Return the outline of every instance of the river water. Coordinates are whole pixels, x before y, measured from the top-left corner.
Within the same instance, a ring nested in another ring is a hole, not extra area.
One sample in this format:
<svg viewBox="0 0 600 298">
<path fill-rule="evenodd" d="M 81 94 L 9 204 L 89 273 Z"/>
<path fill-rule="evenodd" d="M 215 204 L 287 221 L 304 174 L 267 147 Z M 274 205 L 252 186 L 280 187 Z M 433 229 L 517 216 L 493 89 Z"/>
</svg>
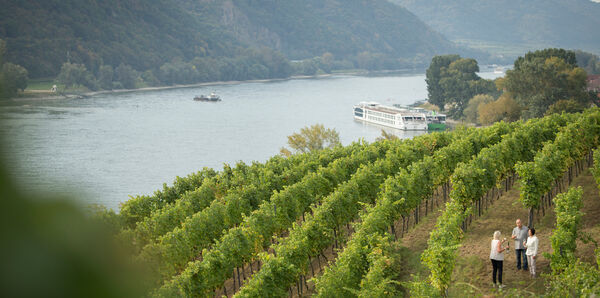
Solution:
<svg viewBox="0 0 600 298">
<path fill-rule="evenodd" d="M 13 179 L 28 193 L 47 196 L 66 194 L 82 204 L 97 203 L 118 210 L 120 202 L 127 200 L 129 195 L 150 194 L 164 183 L 171 184 L 176 176 L 185 176 L 206 166 L 220 171 L 224 163 L 263 161 L 279 153 L 280 148 L 286 146 L 287 136 L 306 126 L 318 123 L 338 131 L 343 145 L 362 139 L 371 142 L 381 135 L 381 127 L 355 121 L 352 116 L 352 105 L 366 100 L 389 104 L 409 104 L 427 97 L 425 77 L 421 72 L 371 77 L 343 75 L 308 79 L 297 79 L 269 82 L 252 82 L 152 91 L 104 94 L 85 99 L 14 101 L 0 105 L 1 126 L 0 133 L 3 137 L 2 155 Z M 196 102 L 191 99 L 196 95 L 209 93 L 215 90 L 224 100 L 218 103 Z M 403 138 L 409 138 L 421 133 L 385 129 Z M 487 79 L 499 76 L 489 71 L 479 74 Z"/>
</svg>

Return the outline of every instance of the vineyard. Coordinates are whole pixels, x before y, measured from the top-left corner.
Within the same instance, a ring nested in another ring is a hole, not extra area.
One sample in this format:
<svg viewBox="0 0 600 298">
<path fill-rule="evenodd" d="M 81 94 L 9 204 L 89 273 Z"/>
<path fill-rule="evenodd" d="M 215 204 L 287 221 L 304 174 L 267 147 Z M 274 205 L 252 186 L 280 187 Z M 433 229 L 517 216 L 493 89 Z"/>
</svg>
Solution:
<svg viewBox="0 0 600 298">
<path fill-rule="evenodd" d="M 483 128 L 462 128 L 449 132 L 433 133 L 406 140 L 383 140 L 372 143 L 363 142 L 287 157 L 276 156 L 263 163 L 226 165 L 222 171 L 206 169 L 175 180 L 150 196 L 133 197 L 122 205 L 116 239 L 131 252 L 132 261 L 148 269 L 148 295 L 159 297 L 283 297 L 316 296 L 321 297 L 462 296 L 457 284 L 466 284 L 471 294 L 493 292 L 464 277 L 465 249 L 480 232 L 490 239 L 494 228 L 489 226 L 489 218 L 500 213 L 523 217 L 528 226 L 542 229 L 540 238 L 550 246 L 540 264 L 543 281 L 531 288 L 515 286 L 507 295 L 529 294 L 534 289 L 557 296 L 600 294 L 600 250 L 595 250 L 593 261 L 582 255 L 578 248 L 596 244 L 599 233 L 582 231 L 584 196 L 599 200 L 596 184 L 600 181 L 600 125 L 600 109 L 593 108 L 577 114 L 555 114 L 525 122 L 499 123 Z M 593 194 L 574 185 L 592 173 L 595 180 Z M 426 245 L 417 251 L 409 252 L 404 241 L 421 237 Z M 480 273 L 491 283 L 490 269 L 480 265 Z"/>
</svg>

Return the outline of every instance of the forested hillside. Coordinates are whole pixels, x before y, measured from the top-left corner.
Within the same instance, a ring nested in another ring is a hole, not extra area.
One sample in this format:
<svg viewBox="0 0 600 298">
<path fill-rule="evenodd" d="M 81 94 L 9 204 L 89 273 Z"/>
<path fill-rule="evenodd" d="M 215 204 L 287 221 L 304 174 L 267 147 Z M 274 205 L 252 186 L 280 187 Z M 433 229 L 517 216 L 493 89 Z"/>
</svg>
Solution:
<svg viewBox="0 0 600 298">
<path fill-rule="evenodd" d="M 481 1 L 462 0 L 454 1 L 432 0 L 388 0 L 405 7 L 434 29 L 439 31 L 451 40 L 477 40 L 522 45 L 526 44 L 546 47 L 550 46 L 568 48 L 576 48 L 596 52 L 600 51 L 600 18 L 600 3 L 594 3 L 588 0 L 545 0 L 515 1 L 505 0 L 493 1 L 489 0 Z"/>
<path fill-rule="evenodd" d="M 235 2 L 236 7 L 247 16 L 250 22 L 274 34 L 280 42 L 277 48 L 293 59 L 301 59 L 317 56 L 330 51 L 335 57 L 351 57 L 361 53 L 382 54 L 388 57 L 412 59 L 419 55 L 428 55 L 432 53 L 449 50 L 452 46 L 444 37 L 428 28 L 415 16 L 403 8 L 391 5 L 385 1 L 322 1 L 318 0 L 296 1 L 267 1 L 246 0 Z"/>
<path fill-rule="evenodd" d="M 427 63 L 434 54 L 460 51 L 441 35 L 433 31 L 407 10 L 384 0 L 366 1 L 357 0 L 309 1 L 294 0 L 286 1 L 259 0 L 221 1 L 164 0 L 150 1 L 128 0 L 85 1 L 65 0 L 34 0 L 30 1 L 0 0 L 0 39 L 6 40 L 7 48 L 6 61 L 24 66 L 32 78 L 56 76 L 65 62 L 84 64 L 91 73 L 97 76 L 101 65 L 116 67 L 122 64 L 128 65 L 138 72 L 153 71 L 146 78 L 156 77 L 166 83 L 156 72 L 166 63 L 189 62 L 196 58 L 236 58 L 256 55 L 246 53 L 247 49 L 265 47 L 282 53 L 287 59 L 298 60 L 319 57 L 326 53 L 340 67 L 357 67 L 373 69 L 392 68 Z M 259 77 L 271 77 L 284 76 L 286 72 L 276 73 L 269 69 L 270 73 Z M 249 65 L 261 64 L 267 68 L 272 67 L 262 59 L 259 63 L 253 60 Z M 265 72 L 261 67 L 254 67 L 255 71 Z M 231 77 L 235 79 L 243 78 L 243 74 Z"/>
<path fill-rule="evenodd" d="M 2 0 L 0 15 L 0 35 L 7 43 L 7 60 L 26 67 L 32 77 L 57 75 L 60 70 L 60 66 L 69 59 L 74 63 L 84 63 L 89 70 L 95 72 L 102 63 L 116 67 L 121 63 L 129 64 L 139 71 L 149 69 L 176 58 L 188 60 L 198 56 L 232 55 L 238 43 L 220 27 L 211 25 L 209 20 L 204 22 L 201 14 L 197 17 L 168 1 L 121 1 L 117 0 L 99 1 L 54 0 L 46 1 L 12 1 Z"/>
</svg>

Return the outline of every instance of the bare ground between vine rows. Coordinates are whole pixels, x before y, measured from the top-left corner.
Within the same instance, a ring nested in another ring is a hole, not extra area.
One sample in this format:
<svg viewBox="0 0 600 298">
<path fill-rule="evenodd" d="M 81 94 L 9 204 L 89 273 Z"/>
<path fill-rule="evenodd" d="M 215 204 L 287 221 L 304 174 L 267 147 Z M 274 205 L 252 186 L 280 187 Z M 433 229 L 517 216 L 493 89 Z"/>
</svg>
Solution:
<svg viewBox="0 0 600 298">
<path fill-rule="evenodd" d="M 469 296 L 483 296 L 487 297 L 512 295 L 511 288 L 526 293 L 538 295 L 545 293 L 545 281 L 541 274 L 550 272 L 549 261 L 543 256 L 543 252 L 552 253 L 550 239 L 555 223 L 555 216 L 551 206 L 543 217 L 541 211 L 535 222 L 536 231 L 540 242 L 537 264 L 537 278 L 532 279 L 526 270 L 517 270 L 514 249 L 514 241 L 511 241 L 511 251 L 505 254 L 503 268 L 503 283 L 507 286 L 502 292 L 492 287 L 492 267 L 489 259 L 490 249 L 490 243 L 494 231 L 499 230 L 505 238 L 509 239 L 517 217 L 527 222 L 527 211 L 518 200 L 519 198 L 518 181 L 515 187 L 495 202 L 489 210 L 480 218 L 474 220 L 468 229 L 460 249 L 456 267 L 453 274 L 453 280 L 449 292 L 450 296 L 459 297 L 469 294 Z M 596 183 L 587 168 L 581 175 L 573 180 L 572 186 L 582 186 L 584 190 L 584 205 L 581 231 L 591 234 L 596 241 L 600 240 L 600 200 Z M 583 260 L 592 261 L 594 245 L 590 243 L 585 244 L 578 240 L 578 252 Z"/>
</svg>

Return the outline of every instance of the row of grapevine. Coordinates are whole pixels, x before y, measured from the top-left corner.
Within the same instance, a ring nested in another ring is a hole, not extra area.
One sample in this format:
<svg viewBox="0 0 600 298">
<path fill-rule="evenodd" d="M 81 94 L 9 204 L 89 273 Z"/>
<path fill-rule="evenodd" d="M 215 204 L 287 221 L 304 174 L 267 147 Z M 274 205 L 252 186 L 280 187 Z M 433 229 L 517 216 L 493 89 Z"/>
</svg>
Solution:
<svg viewBox="0 0 600 298">
<path fill-rule="evenodd" d="M 239 224 L 253 211 L 260 208 L 265 209 L 273 207 L 268 202 L 282 202 L 289 201 L 301 194 L 305 196 L 313 195 L 318 197 L 328 193 L 338 184 L 348 179 L 354 170 L 362 163 L 371 161 L 383 155 L 388 148 L 388 144 L 377 143 L 370 145 L 363 145 L 356 143 L 328 154 L 318 162 L 312 161 L 294 168 L 296 170 L 294 179 L 287 175 L 286 182 L 299 181 L 278 191 L 269 190 L 264 188 L 271 184 L 284 178 L 282 177 L 265 176 L 263 184 L 258 186 L 250 185 L 233 192 L 222 199 L 216 199 L 205 209 L 186 218 L 181 226 L 159 238 L 157 242 L 145 246 L 137 260 L 148 264 L 157 275 L 156 279 L 161 281 L 182 271 L 187 263 L 199 255 L 203 249 L 209 248 L 225 231 Z M 282 206 L 281 211 L 286 210 Z M 332 161 L 329 163 L 323 161 Z"/>
<path fill-rule="evenodd" d="M 136 243 L 140 247 L 144 245 L 149 235 L 144 236 L 144 230 L 151 230 L 153 227 L 143 223 L 163 214 L 168 214 L 167 212 L 182 203 L 187 204 L 193 201 L 197 207 L 205 205 L 214 199 L 216 195 L 221 195 L 234 185 L 245 185 L 245 176 L 255 175 L 266 166 L 255 162 L 249 166 L 242 162 L 238 162 L 234 168 L 225 163 L 222 171 L 217 173 L 212 170 L 214 174 L 209 176 L 205 175 L 204 179 L 200 180 L 193 184 L 188 184 L 189 187 L 182 188 L 177 192 L 170 191 L 170 200 L 166 201 L 162 200 L 160 204 L 154 204 L 154 197 L 161 197 L 158 191 L 153 197 L 147 197 L 143 196 L 134 198 L 125 202 L 122 208 L 121 213 L 131 219 L 119 237 L 125 239 L 130 238 L 131 243 Z M 287 161 L 281 157 L 277 156 L 270 159 L 266 164 L 277 167 Z M 132 207 L 138 207 L 143 206 L 142 210 L 136 210 L 135 221 L 133 217 L 128 215 L 133 209 Z M 174 228 L 165 228 L 164 230 L 170 231 Z M 169 189 L 166 184 L 162 187 Z M 178 182 L 184 179 L 178 178 Z M 151 233 L 147 231 L 146 234 Z"/>
<path fill-rule="evenodd" d="M 596 265 L 590 264 L 575 258 L 574 253 L 576 249 L 576 240 L 578 236 L 578 225 L 583 215 L 580 210 L 582 203 L 582 193 L 581 189 L 571 188 L 568 192 L 557 196 L 554 200 L 556 220 L 556 226 L 551 237 L 551 242 L 553 250 L 553 254 L 546 254 L 546 257 L 551 260 L 552 273 L 548 277 L 549 291 L 549 295 L 560 297 L 572 296 L 570 297 L 600 295 L 600 249 L 596 249 Z M 593 150 L 593 162 L 594 166 L 590 169 L 599 188 L 600 188 L 600 149 Z"/>
<path fill-rule="evenodd" d="M 235 296 L 240 297 L 251 297 L 282 296 L 286 295 L 290 286 L 304 274 L 308 271 L 308 267 L 312 259 L 320 254 L 340 237 L 340 229 L 356 218 L 363 205 L 373 204 L 378 192 L 386 178 L 396 173 L 414 162 L 432 154 L 450 143 L 446 140 L 442 146 L 429 146 L 430 150 L 425 151 L 415 154 L 416 148 L 407 147 L 390 154 L 384 159 L 365 165 L 358 170 L 351 180 L 343 184 L 333 193 L 323 200 L 322 204 L 313 208 L 312 213 L 308 215 L 302 225 L 296 225 L 290 229 L 289 236 L 277 245 L 273 246 L 273 255 L 263 255 L 264 266 L 247 282 Z M 440 138 L 451 140 L 446 134 L 434 134 L 429 136 L 414 139 L 416 144 L 420 140 L 431 138 L 438 144 Z M 457 133 L 451 136 L 457 137 Z"/>
<path fill-rule="evenodd" d="M 599 188 L 600 188 L 600 149 L 595 149 L 593 152 L 593 165 L 594 165 L 591 169 L 591 171 L 596 182 Z"/>
<path fill-rule="evenodd" d="M 297 219 L 289 216 L 290 209 L 296 207 L 302 210 L 306 209 L 311 203 L 328 194 L 340 183 L 347 180 L 351 175 L 361 164 L 371 162 L 383 156 L 393 144 L 389 142 L 378 142 L 367 146 L 362 150 L 358 150 L 349 156 L 337 159 L 329 165 L 305 176 L 300 182 L 285 188 L 281 191 L 273 194 L 269 200 L 261 203 L 258 209 L 243 219 L 240 225 L 227 231 L 219 241 L 215 243 L 213 249 L 202 252 L 202 259 L 193 263 L 179 276 L 175 277 L 175 282 L 182 280 L 191 283 L 192 273 L 198 270 L 199 265 L 207 266 L 198 273 L 210 275 L 212 279 L 202 278 L 202 289 L 218 288 L 230 275 L 233 268 L 253 259 L 256 254 L 255 250 L 259 250 L 270 245 L 273 234 L 283 230 Z M 175 230 L 161 238 L 160 245 L 152 248 L 157 250 L 159 269 L 160 273 L 164 276 L 176 271 L 181 271 L 176 266 L 182 267 L 191 259 L 198 255 L 199 250 L 195 249 L 196 245 L 204 248 L 211 243 L 222 233 L 223 229 L 212 229 L 212 223 L 216 221 L 218 226 L 223 227 L 218 217 L 207 221 L 205 211 L 192 216 L 190 223 L 185 229 L 190 231 L 184 232 Z M 235 252 L 243 248 L 244 252 Z M 232 254 L 236 258 L 228 258 Z M 253 245 L 247 248 L 248 243 Z"/>
<path fill-rule="evenodd" d="M 550 261 L 552 272 L 548 277 L 549 290 L 548 293 L 550 297 L 587 297 L 600 295 L 600 271 L 597 266 L 583 262 L 575 257 L 576 241 L 579 235 L 578 230 L 582 215 L 581 209 L 583 205 L 583 191 L 580 186 L 579 188 L 571 188 L 565 193 L 557 195 L 554 199 L 556 222 L 556 226 L 550 239 L 553 251 L 552 254 L 545 253 L 545 255 Z M 596 265 L 600 264 L 600 250 L 596 249 Z"/>
<path fill-rule="evenodd" d="M 360 298 L 377 297 L 394 297 L 407 296 L 403 293 L 399 293 L 397 289 L 399 283 L 393 278 L 406 269 L 404 255 L 400 253 L 398 242 L 394 242 L 389 236 L 386 236 L 377 238 L 375 237 L 369 242 L 375 246 L 367 255 L 367 259 L 370 264 L 367 268 L 367 273 L 359 283 L 351 288 L 345 288 L 345 291 L 340 293 L 342 297 L 349 297 L 351 293 Z M 330 296 L 319 293 L 319 296 Z M 360 289 L 353 289 L 357 287 Z"/>
<path fill-rule="evenodd" d="M 207 178 L 213 177 L 217 174 L 212 168 L 204 168 L 203 170 L 191 174 L 186 177 L 176 177 L 172 187 L 170 187 L 165 183 L 162 190 L 156 190 L 152 196 L 143 195 L 132 197 L 121 205 L 120 216 L 126 229 L 134 227 L 136 223 L 149 216 L 153 210 L 161 209 L 166 205 L 172 203 L 181 195 L 202 185 L 203 181 Z"/>
<path fill-rule="evenodd" d="M 463 235 L 464 222 L 473 209 L 472 205 L 477 202 L 504 177 L 511 175 L 514 165 L 520 161 L 528 161 L 533 159 L 537 151 L 541 149 L 545 142 L 554 138 L 559 128 L 574 120 L 582 115 L 565 114 L 563 115 L 553 115 L 543 118 L 530 120 L 519 130 L 505 138 L 499 143 L 483 150 L 474 159 L 467 163 L 462 163 L 457 166 L 451 178 L 453 188 L 450 195 L 451 201 L 447 203 L 446 209 L 438 219 L 435 229 L 431 232 L 428 247 L 422 254 L 422 262 L 430 270 L 429 284 L 437 290 L 439 295 L 445 296 L 451 279 L 451 275 L 454 268 L 457 251 Z M 431 287 L 425 286 L 419 286 L 414 289 L 426 289 Z M 426 295 L 431 293 L 413 293 L 417 295 Z"/>
<path fill-rule="evenodd" d="M 374 270 L 384 270 L 385 266 L 377 264 L 387 258 L 376 258 L 373 264 L 373 257 L 368 257 L 375 252 L 391 251 L 381 247 L 387 245 L 384 240 L 388 233 L 388 227 L 400 218 L 409 216 L 411 211 L 433 195 L 435 189 L 447 182 L 458 163 L 468 161 L 482 149 L 500 142 L 502 136 L 519 128 L 522 122 L 508 124 L 501 122 L 490 127 L 482 129 L 475 129 L 465 137 L 457 140 L 448 146 L 439 150 L 432 155 L 414 163 L 394 176 L 390 176 L 386 180 L 382 191 L 379 195 L 375 205 L 361 214 L 361 220 L 355 227 L 355 232 L 344 251 L 337 257 L 335 264 L 325 269 L 324 274 L 315 280 L 317 297 L 334 297 L 348 295 L 351 289 L 359 290 L 361 281 L 369 269 L 374 264 Z M 383 283 L 369 283 L 374 278 L 366 278 L 367 283 L 377 287 Z"/>
<path fill-rule="evenodd" d="M 550 237 L 553 253 L 549 255 L 550 264 L 554 274 L 560 274 L 561 269 L 567 266 L 575 257 L 576 245 L 576 241 L 578 237 L 578 229 L 583 213 L 581 209 L 583 206 L 583 189 L 579 187 L 577 188 L 571 188 L 565 193 L 558 194 L 554 199 L 554 208 L 556 219 L 556 226 L 553 230 L 552 236 Z"/>
<path fill-rule="evenodd" d="M 312 175 L 306 182 L 305 187 L 291 189 L 284 195 L 276 195 L 245 219 L 240 226 L 230 229 L 220 241 L 216 243 L 213 249 L 203 252 L 201 260 L 190 264 L 183 273 L 164 285 L 156 294 L 168 296 L 177 295 L 206 295 L 216 289 L 222 287 L 224 282 L 232 275 L 234 269 L 254 261 L 259 253 L 270 245 L 274 235 L 285 231 L 308 211 L 313 212 L 310 207 L 320 202 L 323 197 L 333 190 L 337 183 L 330 183 L 336 177 L 342 175 L 345 181 L 360 165 L 370 164 L 377 159 L 385 162 L 377 162 L 387 169 L 392 161 L 401 158 L 416 158 L 449 142 L 450 134 L 437 134 L 420 137 L 412 140 L 402 140 L 378 142 L 377 147 L 386 146 L 390 150 L 375 150 L 371 153 L 354 156 L 347 160 L 341 159 L 335 162 L 339 164 L 334 171 L 321 171 Z"/>
<path fill-rule="evenodd" d="M 595 109 L 587 111 L 585 115 L 573 123 L 561 130 L 557 135 L 554 142 L 546 144 L 542 150 L 537 153 L 533 161 L 527 162 L 520 162 L 514 167 L 521 178 L 520 200 L 526 208 L 529 208 L 529 219 L 528 226 L 533 228 L 533 212 L 534 208 L 539 208 L 541 203 L 549 202 L 551 197 L 549 193 L 555 185 L 560 185 L 559 179 L 563 176 L 564 172 L 568 170 L 569 180 L 569 184 L 572 179 L 572 175 L 574 171 L 581 171 L 583 164 L 580 160 L 591 153 L 591 150 L 599 144 L 600 140 L 600 110 Z"/>
<path fill-rule="evenodd" d="M 169 206 L 155 211 L 151 215 L 138 223 L 134 230 L 123 231 L 120 238 L 129 240 L 138 250 L 150 243 L 154 243 L 159 237 L 182 225 L 190 216 L 216 204 L 222 205 L 226 203 L 233 207 L 237 204 L 251 203 L 252 201 L 259 202 L 269 198 L 274 190 L 280 190 L 283 186 L 297 182 L 309 172 L 317 170 L 319 166 L 324 166 L 336 159 L 350 154 L 354 150 L 360 150 L 363 146 L 358 142 L 346 147 L 338 146 L 332 149 L 327 149 L 316 153 L 295 155 L 287 159 L 282 157 L 274 157 L 264 164 L 253 163 L 251 167 L 240 163 L 233 170 L 226 166 L 223 172 L 212 179 L 207 179 L 202 186 L 185 194 L 178 200 Z M 240 218 L 243 211 L 252 210 L 258 205 L 254 204 L 245 209 L 231 212 L 239 214 L 233 220 Z M 218 198 L 220 202 L 213 202 Z"/>
</svg>

